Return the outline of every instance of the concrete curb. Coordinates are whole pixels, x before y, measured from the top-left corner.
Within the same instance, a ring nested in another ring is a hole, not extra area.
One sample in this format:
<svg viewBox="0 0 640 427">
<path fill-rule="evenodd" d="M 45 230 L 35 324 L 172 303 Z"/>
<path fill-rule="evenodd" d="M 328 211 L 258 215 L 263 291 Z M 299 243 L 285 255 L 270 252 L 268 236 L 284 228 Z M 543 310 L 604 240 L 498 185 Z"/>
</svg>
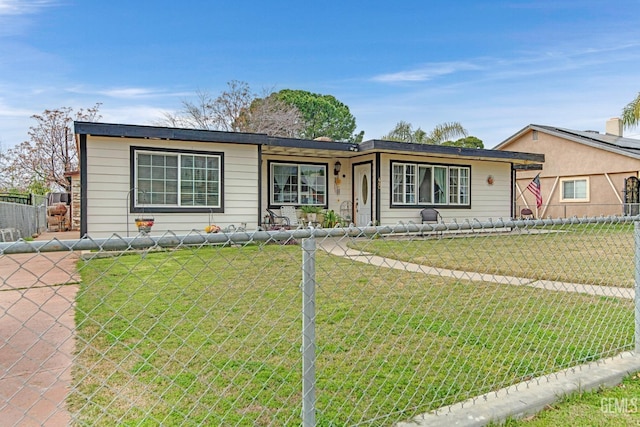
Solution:
<svg viewBox="0 0 640 427">
<path fill-rule="evenodd" d="M 420 415 L 409 421 L 396 424 L 397 427 L 414 427 L 463 426 L 467 427 L 484 426 L 491 422 L 500 423 L 509 418 L 522 418 L 537 413 L 563 396 L 582 391 L 590 391 L 603 386 L 611 387 L 620 383 L 624 377 L 640 371 L 640 356 L 631 351 L 613 357 L 578 366 L 549 375 L 540 377 L 442 408 L 430 413 Z"/>
</svg>

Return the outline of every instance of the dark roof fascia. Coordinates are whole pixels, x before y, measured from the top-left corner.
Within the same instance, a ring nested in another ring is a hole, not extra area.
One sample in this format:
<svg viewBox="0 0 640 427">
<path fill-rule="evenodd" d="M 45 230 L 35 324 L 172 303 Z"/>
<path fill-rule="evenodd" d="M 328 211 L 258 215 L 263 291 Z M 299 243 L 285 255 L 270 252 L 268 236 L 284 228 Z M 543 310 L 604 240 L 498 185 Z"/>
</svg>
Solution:
<svg viewBox="0 0 640 427">
<path fill-rule="evenodd" d="M 74 125 L 75 134 L 109 137 L 120 137 L 207 142 L 217 142 L 238 143 L 330 151 L 355 152 L 373 152 L 386 150 L 401 153 L 419 153 L 431 155 L 445 155 L 458 157 L 492 159 L 509 161 L 530 162 L 544 162 L 544 154 L 524 153 L 498 150 L 478 149 L 426 144 L 420 144 L 381 140 L 371 140 L 360 143 L 337 142 L 275 137 L 270 137 L 265 134 L 259 134 L 176 128 L 76 121 Z"/>
<path fill-rule="evenodd" d="M 542 170 L 544 165 L 540 164 L 521 164 L 519 165 L 513 165 L 513 169 L 518 170 Z"/>
<path fill-rule="evenodd" d="M 273 137 L 268 137 L 267 141 L 265 145 L 279 147 L 284 147 L 306 149 L 308 149 L 342 151 L 353 152 L 359 151 L 360 145 L 355 143 L 311 140 L 291 138 Z"/>
<path fill-rule="evenodd" d="M 428 144 L 409 143 L 383 140 L 370 140 L 360 144 L 360 151 L 383 150 L 388 150 L 396 152 L 413 153 L 419 153 L 437 155 L 457 156 L 458 157 L 491 159 L 510 161 L 544 162 L 544 154 L 506 151 L 500 151 L 485 149 L 479 149 Z"/>
<path fill-rule="evenodd" d="M 111 137 L 127 137 L 132 138 L 155 139 L 190 141 L 205 142 L 220 142 L 252 144 L 261 145 L 266 143 L 268 136 L 265 134 L 258 134 L 204 130 L 176 128 L 149 126 L 117 124 L 89 122 L 76 121 L 74 124 L 74 130 L 76 134 L 84 134 L 96 136 Z"/>
</svg>

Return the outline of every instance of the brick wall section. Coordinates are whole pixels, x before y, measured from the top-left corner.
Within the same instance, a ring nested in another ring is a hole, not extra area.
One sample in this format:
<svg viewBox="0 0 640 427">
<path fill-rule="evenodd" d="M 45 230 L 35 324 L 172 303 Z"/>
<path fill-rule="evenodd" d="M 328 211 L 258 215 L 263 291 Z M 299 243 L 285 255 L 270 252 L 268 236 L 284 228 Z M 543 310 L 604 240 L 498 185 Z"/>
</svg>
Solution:
<svg viewBox="0 0 640 427">
<path fill-rule="evenodd" d="M 71 174 L 71 223 L 70 230 L 79 230 L 80 228 L 81 199 L 80 177 L 79 173 Z"/>
</svg>

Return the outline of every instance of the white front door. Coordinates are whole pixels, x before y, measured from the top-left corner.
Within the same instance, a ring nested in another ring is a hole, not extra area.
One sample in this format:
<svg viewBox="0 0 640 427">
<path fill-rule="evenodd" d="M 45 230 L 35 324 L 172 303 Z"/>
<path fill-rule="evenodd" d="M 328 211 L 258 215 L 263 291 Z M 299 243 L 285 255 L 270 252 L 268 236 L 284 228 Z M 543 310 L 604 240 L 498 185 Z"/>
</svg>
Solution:
<svg viewBox="0 0 640 427">
<path fill-rule="evenodd" d="M 355 225 L 361 227 L 367 226 L 372 220 L 372 200 L 371 164 L 363 164 L 354 166 L 355 200 L 355 206 L 356 218 Z"/>
</svg>

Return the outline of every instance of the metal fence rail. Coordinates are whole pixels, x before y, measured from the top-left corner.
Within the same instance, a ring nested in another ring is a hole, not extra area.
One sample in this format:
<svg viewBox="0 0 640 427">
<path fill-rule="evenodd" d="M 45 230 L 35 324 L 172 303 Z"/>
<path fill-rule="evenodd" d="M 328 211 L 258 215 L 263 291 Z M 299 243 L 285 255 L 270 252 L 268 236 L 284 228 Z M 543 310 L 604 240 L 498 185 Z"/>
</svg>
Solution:
<svg viewBox="0 0 640 427">
<path fill-rule="evenodd" d="M 634 291 L 637 258 L 634 240 L 640 235 L 631 217 L 476 222 L 331 229 L 149 236 L 0 243 L 0 369 L 0 394 L 6 403 L 1 412 L 7 425 L 25 424 L 132 425 L 390 425 L 459 401 L 558 370 L 637 349 Z"/>
</svg>

